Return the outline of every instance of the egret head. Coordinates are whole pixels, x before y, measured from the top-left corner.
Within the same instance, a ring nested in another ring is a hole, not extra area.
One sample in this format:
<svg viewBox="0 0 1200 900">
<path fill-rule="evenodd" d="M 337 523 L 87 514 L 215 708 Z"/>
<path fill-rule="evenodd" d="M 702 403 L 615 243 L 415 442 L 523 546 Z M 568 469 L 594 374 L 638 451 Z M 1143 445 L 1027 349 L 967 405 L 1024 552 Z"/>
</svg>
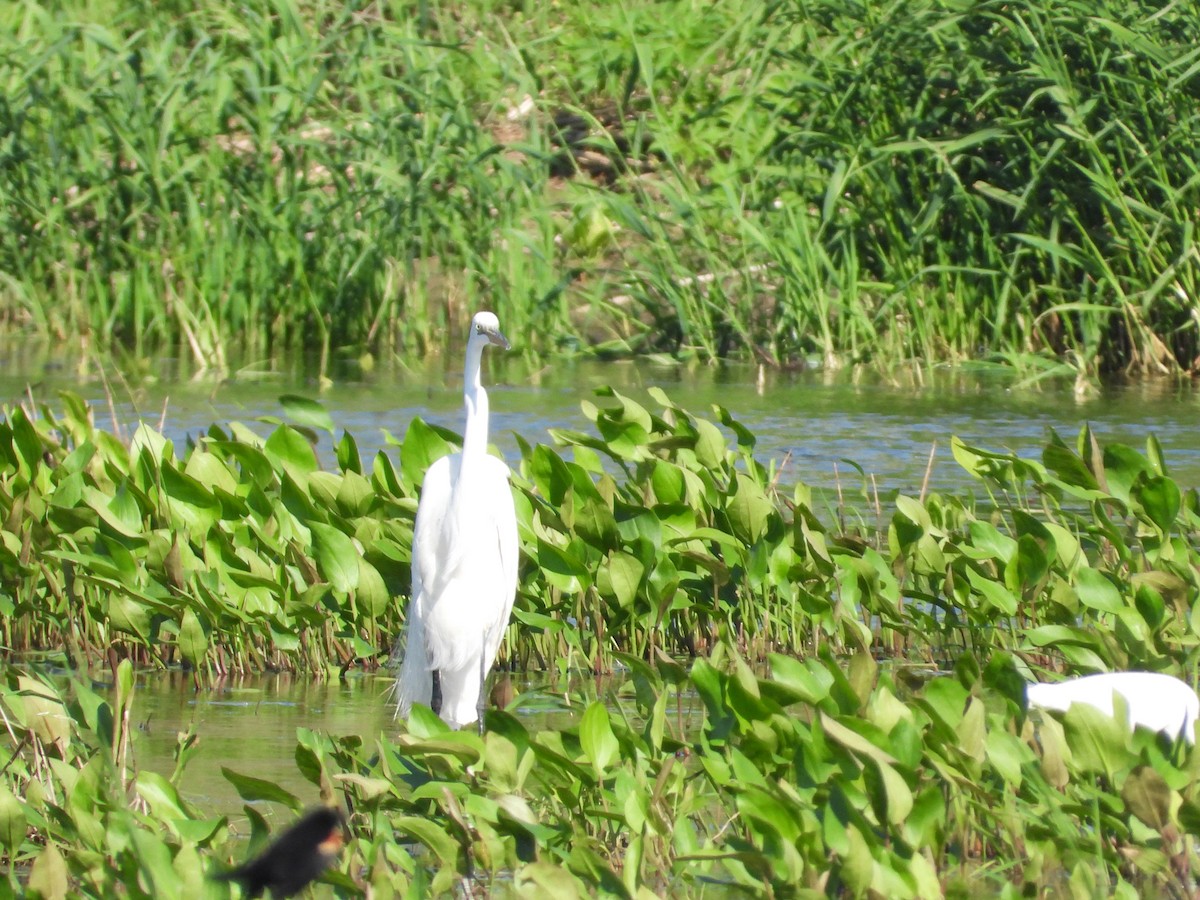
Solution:
<svg viewBox="0 0 1200 900">
<path fill-rule="evenodd" d="M 480 311 L 473 317 L 469 341 L 481 341 L 498 346 L 506 350 L 510 347 L 509 340 L 501 333 L 497 316 L 489 311 Z"/>
</svg>

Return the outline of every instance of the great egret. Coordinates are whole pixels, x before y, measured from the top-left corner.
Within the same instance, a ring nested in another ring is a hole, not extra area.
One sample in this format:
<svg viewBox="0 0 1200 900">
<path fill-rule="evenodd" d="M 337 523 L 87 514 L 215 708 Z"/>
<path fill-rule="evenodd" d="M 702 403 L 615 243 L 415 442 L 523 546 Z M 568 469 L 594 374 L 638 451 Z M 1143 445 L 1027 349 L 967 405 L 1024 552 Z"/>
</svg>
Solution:
<svg viewBox="0 0 1200 900">
<path fill-rule="evenodd" d="M 465 426 L 461 452 L 437 460 L 426 472 L 416 515 L 412 552 L 412 588 L 401 670 L 397 683 L 398 715 L 407 717 L 414 702 L 426 704 L 454 729 L 478 720 L 482 731 L 483 684 L 495 658 L 512 609 L 517 584 L 518 546 L 516 519 L 507 465 L 487 453 L 489 405 L 480 377 L 481 356 L 486 346 L 510 347 L 493 312 L 475 314 L 467 341 L 464 377 Z"/>
<path fill-rule="evenodd" d="M 1200 698 L 1186 682 L 1166 674 L 1134 671 L 1097 674 L 1067 679 L 1061 682 L 1029 684 L 1026 689 L 1027 707 L 1064 712 L 1076 703 L 1090 706 L 1111 717 L 1114 713 L 1114 695 L 1118 694 L 1124 699 L 1130 728 L 1142 727 L 1163 733 L 1174 740 L 1183 737 L 1190 745 L 1195 743 L 1194 723 L 1200 718 Z"/>
<path fill-rule="evenodd" d="M 294 896 L 335 862 L 344 842 L 344 821 L 339 811 L 328 807 L 317 807 L 308 812 L 273 842 L 260 856 L 231 871 L 214 874 L 213 879 L 239 882 L 248 898 L 259 897 L 268 889 L 275 900 Z"/>
</svg>

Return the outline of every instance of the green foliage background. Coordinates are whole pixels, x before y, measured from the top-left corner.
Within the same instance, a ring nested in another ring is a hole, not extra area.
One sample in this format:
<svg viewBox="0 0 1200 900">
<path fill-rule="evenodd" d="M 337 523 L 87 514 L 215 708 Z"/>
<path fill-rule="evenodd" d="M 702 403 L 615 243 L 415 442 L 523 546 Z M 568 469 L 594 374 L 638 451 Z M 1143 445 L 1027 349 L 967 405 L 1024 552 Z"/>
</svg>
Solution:
<svg viewBox="0 0 1200 900">
<path fill-rule="evenodd" d="M 12 329 L 101 346 L 178 349 L 203 364 L 296 346 L 418 354 L 439 346 L 467 309 L 490 305 L 533 354 L 582 351 L 839 363 L 1065 355 L 1082 371 L 1194 371 L 1197 358 L 1200 24 L 1186 5 L 1123 0 L 853 4 L 841 0 L 563 4 L 482 2 L 348 3 L 257 0 L 237 5 L 99 2 L 9 3 L 0 12 L 0 313 Z M 586 148 L 637 164 L 604 180 L 550 178 L 558 114 L 567 111 L 591 126 Z"/>
</svg>

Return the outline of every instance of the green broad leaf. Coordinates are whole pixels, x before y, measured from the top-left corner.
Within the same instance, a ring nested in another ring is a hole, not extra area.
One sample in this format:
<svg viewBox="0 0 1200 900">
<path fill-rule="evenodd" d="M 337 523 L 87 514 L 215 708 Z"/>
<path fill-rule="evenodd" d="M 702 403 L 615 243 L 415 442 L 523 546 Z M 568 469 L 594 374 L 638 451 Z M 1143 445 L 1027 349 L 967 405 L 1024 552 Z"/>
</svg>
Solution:
<svg viewBox="0 0 1200 900">
<path fill-rule="evenodd" d="M 757 442 L 755 435 L 747 428 L 733 417 L 727 409 L 721 406 L 715 406 L 714 409 L 721 424 L 732 431 L 740 448 L 746 451 L 752 451 Z"/>
<path fill-rule="evenodd" d="M 1129 811 L 1148 827 L 1160 832 L 1171 822 L 1171 810 L 1173 793 L 1162 775 L 1149 765 L 1138 765 L 1126 778 L 1121 788 L 1121 797 Z"/>
<path fill-rule="evenodd" d="M 265 801 L 279 803 L 298 813 L 303 806 L 299 799 L 288 790 L 271 781 L 241 774 L 223 765 L 221 771 L 226 780 L 230 782 L 243 800 L 248 803 Z"/>
<path fill-rule="evenodd" d="M 619 769 L 616 775 L 614 786 L 614 792 L 617 797 L 624 797 L 623 811 L 625 823 L 632 833 L 640 835 L 644 828 L 649 814 L 648 803 L 649 799 L 637 783 L 635 777 L 626 769 Z"/>
<path fill-rule="evenodd" d="M 1034 536 L 1027 534 L 1022 534 L 1017 543 L 1017 552 L 1005 568 L 1005 583 L 1011 590 L 1020 591 L 1035 586 L 1045 577 L 1049 570 L 1050 562 L 1042 546 Z"/>
<path fill-rule="evenodd" d="M 852 895 L 857 897 L 866 896 L 874 876 L 875 864 L 870 847 L 859 828 L 852 824 L 847 824 L 846 831 L 847 852 L 842 856 L 839 873 L 841 880 Z"/>
<path fill-rule="evenodd" d="M 613 549 L 619 544 L 619 535 L 614 515 L 610 508 L 592 487 L 590 491 L 585 492 L 577 490 L 572 493 L 572 516 L 574 529 L 579 536 L 598 551 L 607 551 Z"/>
<path fill-rule="evenodd" d="M 46 846 L 36 858 L 30 870 L 27 885 L 30 894 L 43 900 L 66 900 L 70 888 L 67 864 L 55 844 L 51 843 Z"/>
<path fill-rule="evenodd" d="M 174 785 L 157 773 L 144 771 L 137 774 L 136 791 L 138 795 L 149 807 L 156 818 L 165 821 L 190 819 L 189 814 Z"/>
<path fill-rule="evenodd" d="M 239 483 L 257 485 L 264 488 L 273 485 L 276 481 L 275 471 L 271 461 L 258 445 L 236 441 L 225 441 L 213 440 L 208 445 L 210 451 L 232 460 L 238 467 L 237 475 Z"/>
<path fill-rule="evenodd" d="M 928 786 L 914 799 L 913 806 L 903 826 L 904 832 L 907 836 L 910 844 L 916 847 L 934 846 L 938 840 L 939 833 L 944 826 L 946 817 L 945 798 L 939 785 L 934 784 Z"/>
<path fill-rule="evenodd" d="M 318 469 L 317 459 L 312 445 L 304 435 L 287 425 L 281 425 L 273 431 L 263 446 L 263 451 L 268 459 L 278 466 L 289 468 L 300 474 L 310 474 Z"/>
<path fill-rule="evenodd" d="M 1082 565 L 1086 565 L 1087 561 L 1077 537 L 1065 528 L 1055 523 L 1046 522 L 1045 526 L 1054 540 L 1058 562 L 1064 571 L 1069 573 L 1073 572 Z"/>
<path fill-rule="evenodd" d="M 1150 472 L 1150 464 L 1142 455 L 1132 448 L 1118 443 L 1107 445 L 1103 452 L 1103 462 L 1106 474 L 1106 479 L 1111 495 L 1125 503 L 1129 503 L 1131 489 L 1141 474 Z"/>
<path fill-rule="evenodd" d="M 109 597 L 106 611 L 111 626 L 118 631 L 134 636 L 145 642 L 149 640 L 152 612 L 149 606 L 129 594 L 118 593 Z"/>
<path fill-rule="evenodd" d="M 771 516 L 774 512 L 774 506 L 758 484 L 739 471 L 736 475 L 736 490 L 726 509 L 732 531 L 737 538 L 747 545 L 755 543 L 765 532 Z"/>
<path fill-rule="evenodd" d="M 958 436 L 954 435 L 951 439 L 951 451 L 954 458 L 963 469 L 975 478 L 982 479 L 988 476 L 989 469 L 985 459 L 972 449 L 962 442 Z"/>
<path fill-rule="evenodd" d="M 211 830 L 198 838 L 181 833 L 183 844 L 176 853 L 172 862 L 176 882 L 180 885 L 182 895 L 189 899 L 204 896 L 206 885 L 206 873 L 207 865 L 201 858 L 196 846 L 210 840 Z"/>
<path fill-rule="evenodd" d="M 72 472 L 64 477 L 58 482 L 49 498 L 51 505 L 63 509 L 73 509 L 82 503 L 85 482 L 81 472 Z"/>
<path fill-rule="evenodd" d="M 1116 772 L 1129 767 L 1136 759 L 1129 749 L 1129 729 L 1124 710 L 1124 701 L 1120 695 L 1114 695 L 1114 715 L 1108 715 L 1087 704 L 1073 703 L 1063 716 L 1064 731 L 1075 767 L 1084 772 L 1101 774 L 1113 780 Z"/>
<path fill-rule="evenodd" d="M 983 761 L 986 754 L 986 734 L 985 709 L 983 703 L 977 698 L 971 698 L 962 717 L 955 730 L 958 741 L 958 746 L 962 753 L 974 760 Z"/>
<path fill-rule="evenodd" d="M 402 816 L 393 820 L 392 827 L 398 838 L 409 838 L 425 846 L 436 858 L 439 865 L 454 869 L 457 865 L 458 843 L 447 830 L 435 821 L 421 817 Z"/>
<path fill-rule="evenodd" d="M 336 528 L 319 522 L 310 522 L 309 527 L 312 531 L 314 547 L 314 555 L 321 575 L 336 590 L 347 593 L 356 589 L 359 583 L 359 554 L 351 538 Z"/>
<path fill-rule="evenodd" d="M 620 422 L 601 416 L 597 422 L 597 427 L 604 439 L 606 448 L 614 458 L 635 461 L 640 461 L 650 456 L 647 447 L 650 438 L 648 432 L 638 422 Z"/>
<path fill-rule="evenodd" d="M 651 485 L 657 504 L 679 504 L 687 502 L 685 487 L 685 478 L 683 470 L 678 466 L 664 460 L 656 460 L 651 476 Z"/>
<path fill-rule="evenodd" d="M 1060 722 L 1051 717 L 1043 716 L 1038 732 L 1038 737 L 1041 747 L 1041 771 L 1050 785 L 1060 791 L 1070 782 L 1070 769 L 1068 765 L 1072 758 L 1070 748 L 1067 743 L 1063 726 Z"/>
<path fill-rule="evenodd" d="M 608 711 L 602 702 L 596 701 L 589 705 L 582 718 L 579 727 L 580 744 L 586 758 L 592 765 L 598 777 L 600 778 L 619 753 L 619 745 L 611 727 Z"/>
<path fill-rule="evenodd" d="M 802 661 L 790 656 L 773 653 L 768 656 L 772 681 L 787 688 L 796 693 L 803 702 L 815 706 L 827 698 L 834 683 L 834 678 L 824 666 L 816 665 L 811 667 Z"/>
<path fill-rule="evenodd" d="M 621 608 L 628 608 L 632 606 L 645 569 L 641 562 L 635 557 L 623 551 L 612 551 L 605 563 L 601 565 L 596 574 L 596 586 L 602 596 L 612 597 Z"/>
<path fill-rule="evenodd" d="M 972 567 L 967 568 L 967 577 L 973 591 L 977 593 L 985 600 L 988 605 L 1004 616 L 1012 616 L 1016 614 L 1018 606 L 1018 600 L 1005 585 L 995 581 L 978 572 Z"/>
<path fill-rule="evenodd" d="M 367 514 L 375 497 L 375 493 L 370 482 L 360 474 L 351 470 L 346 470 L 341 478 L 336 497 L 337 508 L 341 514 L 350 517 L 363 516 Z"/>
<path fill-rule="evenodd" d="M 183 657 L 194 665 L 199 665 L 206 655 L 209 645 L 209 633 L 195 612 L 189 608 L 184 612 L 180 622 L 177 644 Z"/>
<path fill-rule="evenodd" d="M 455 448 L 446 438 L 443 431 L 434 428 L 416 416 L 410 423 L 405 433 L 401 448 L 401 475 L 407 484 L 415 487 L 423 482 L 425 472 L 434 461 L 452 452 Z"/>
<path fill-rule="evenodd" d="M 121 660 L 117 668 L 115 681 L 117 690 L 116 703 L 118 711 L 124 712 L 128 709 L 132 701 L 135 685 L 135 680 L 133 666 L 131 661 L 128 657 Z"/>
<path fill-rule="evenodd" d="M 532 455 L 525 460 L 524 472 L 540 493 L 551 505 L 557 507 L 562 505 L 573 482 L 571 473 L 566 462 L 549 447 L 539 444 L 533 448 Z"/>
<path fill-rule="evenodd" d="M 26 726 L 32 730 L 39 740 L 48 745 L 66 746 L 71 736 L 71 719 L 62 701 L 52 687 L 27 675 L 19 675 L 17 679 L 18 689 L 22 697 Z"/>
<path fill-rule="evenodd" d="M 338 466 L 346 473 L 362 474 L 362 460 L 356 440 L 349 431 L 345 431 L 336 446 L 335 450 Z"/>
<path fill-rule="evenodd" d="M 137 537 L 143 534 L 143 519 L 142 510 L 123 480 L 111 497 L 89 486 L 84 486 L 84 502 L 97 512 L 103 522 L 119 534 L 128 537 Z"/>
<path fill-rule="evenodd" d="M 594 889 L 587 888 L 581 879 L 572 874 L 570 870 L 557 862 L 539 861 L 519 867 L 513 875 L 514 896 L 536 898 L 554 898 L 554 900 L 583 900 L 594 895 Z"/>
<path fill-rule="evenodd" d="M 286 394 L 279 397 L 279 401 L 286 415 L 299 426 L 323 430 L 332 434 L 334 430 L 333 422 L 329 413 L 323 405 L 317 401 L 298 395 Z"/>
<path fill-rule="evenodd" d="M 16 856 L 23 844 L 26 836 L 27 822 L 23 804 L 4 783 L 0 783 L 0 843 L 5 849 L 10 859 Z"/>
<path fill-rule="evenodd" d="M 1084 461 L 1067 447 L 1056 443 L 1051 443 L 1043 450 L 1043 463 L 1047 469 L 1055 473 L 1065 484 L 1091 492 L 1099 492 L 1099 485 Z"/>
<path fill-rule="evenodd" d="M 695 422 L 697 434 L 695 450 L 697 460 L 705 469 L 718 470 L 724 464 L 727 448 L 725 437 L 715 424 L 705 419 L 697 419 Z"/>
<path fill-rule="evenodd" d="M 821 711 L 819 715 L 819 720 L 825 733 L 826 737 L 857 755 L 875 762 L 894 766 L 896 760 L 893 756 L 873 743 L 865 737 L 852 730 Z"/>
<path fill-rule="evenodd" d="M 846 677 L 861 706 L 865 705 L 875 689 L 878 671 L 878 665 L 873 654 L 860 650 L 852 656 L 846 668 Z"/>
<path fill-rule="evenodd" d="M 333 781 L 354 786 L 359 797 L 367 801 L 371 801 L 394 792 L 395 786 L 390 780 L 383 778 L 377 778 L 342 772 L 336 773 L 332 776 Z"/>
<path fill-rule="evenodd" d="M 196 537 L 206 534 L 221 517 L 221 502 L 206 488 L 195 479 L 177 470 L 172 465 L 164 465 L 161 469 L 162 488 L 171 513 L 174 526 L 186 530 Z"/>
<path fill-rule="evenodd" d="M 1135 573 L 1132 577 L 1132 582 L 1140 593 L 1143 588 L 1147 588 L 1155 592 L 1159 598 L 1157 605 L 1161 607 L 1163 600 L 1176 604 L 1186 602 L 1187 597 L 1190 586 L 1188 582 L 1175 573 L 1161 570 L 1153 570 L 1145 572 Z M 1151 621 L 1151 617 L 1147 615 L 1147 621 Z"/>
<path fill-rule="evenodd" d="M 357 557 L 358 570 L 357 585 L 355 592 L 355 600 L 359 613 L 373 620 L 383 617 L 391 601 L 391 595 L 383 578 L 375 567 L 361 557 Z"/>
<path fill-rule="evenodd" d="M 1030 644 L 1037 647 L 1050 646 L 1057 644 L 1072 643 L 1088 646 L 1095 646 L 1096 638 L 1089 632 L 1065 625 L 1042 625 L 1025 631 L 1025 637 Z"/>
<path fill-rule="evenodd" d="M 137 459 L 144 449 L 152 459 L 162 461 L 173 457 L 173 450 L 171 442 L 143 421 L 136 428 L 130 441 L 129 451 L 131 459 Z"/>
<path fill-rule="evenodd" d="M 1012 538 L 999 532 L 993 525 L 987 522 L 976 520 L 969 523 L 969 532 L 972 546 L 978 550 L 984 551 L 988 557 L 995 559 L 1003 563 L 1008 563 L 1016 552 L 1017 542 Z"/>
<path fill-rule="evenodd" d="M 1167 466 L 1161 445 L 1156 435 L 1150 434 L 1146 440 L 1146 456 L 1154 474 L 1162 476 L 1168 476 Z"/>
<path fill-rule="evenodd" d="M 408 735 L 404 736 L 416 741 L 423 741 L 441 738 L 450 733 L 450 728 L 439 716 L 426 706 L 422 704 L 413 704 L 407 723 Z"/>
<path fill-rule="evenodd" d="M 925 506 L 916 499 L 900 494 L 895 499 L 896 506 L 899 513 L 924 530 L 932 529 L 932 521 L 929 513 Z"/>
<path fill-rule="evenodd" d="M 793 844 L 799 835 L 799 821 L 792 807 L 767 787 L 752 785 L 747 785 L 737 793 L 737 805 L 739 813 L 744 817 L 754 821 L 760 831 L 765 828 L 771 835 L 771 841 L 782 840 Z"/>
<path fill-rule="evenodd" d="M 208 492 L 218 488 L 233 496 L 237 493 L 238 480 L 225 461 L 215 453 L 206 451 L 203 446 L 191 453 L 184 468 L 185 475 Z"/>
<path fill-rule="evenodd" d="M 877 776 L 877 780 L 869 789 L 873 795 L 873 804 L 879 819 L 898 826 L 906 820 L 913 807 L 913 797 L 911 789 L 895 767 L 885 762 L 874 760 L 872 765 L 865 768 L 864 772 Z M 869 774 L 868 783 L 873 780 Z"/>
<path fill-rule="evenodd" d="M 1120 592 L 1104 574 L 1094 568 L 1086 567 L 1078 570 L 1075 580 L 1075 587 L 1081 603 L 1085 606 L 1098 611 L 1116 614 L 1125 610 L 1128 606 L 1124 601 Z"/>
<path fill-rule="evenodd" d="M 1162 534 L 1168 534 L 1172 529 L 1180 510 L 1182 497 L 1178 485 L 1171 479 L 1160 476 L 1155 476 L 1136 483 L 1131 493 L 1133 499 L 1140 504 L 1146 515 Z"/>
<path fill-rule="evenodd" d="M 991 729 L 987 731 L 986 746 L 986 756 L 987 760 L 1011 789 L 1019 790 L 1022 783 L 1022 763 L 1029 759 L 1028 747 L 1010 733 L 997 729 Z"/>
<path fill-rule="evenodd" d="M 539 538 L 537 546 L 536 559 L 547 582 L 558 589 L 572 594 L 580 592 L 592 583 L 587 565 L 575 556 L 573 551 L 575 543 L 565 549 Z"/>
<path fill-rule="evenodd" d="M 196 845 L 202 845 L 207 844 L 216 839 L 219 833 L 225 831 L 229 825 L 224 815 L 206 819 L 197 819 L 193 818 L 178 820 L 171 823 L 172 830 L 184 841 Z"/>
</svg>

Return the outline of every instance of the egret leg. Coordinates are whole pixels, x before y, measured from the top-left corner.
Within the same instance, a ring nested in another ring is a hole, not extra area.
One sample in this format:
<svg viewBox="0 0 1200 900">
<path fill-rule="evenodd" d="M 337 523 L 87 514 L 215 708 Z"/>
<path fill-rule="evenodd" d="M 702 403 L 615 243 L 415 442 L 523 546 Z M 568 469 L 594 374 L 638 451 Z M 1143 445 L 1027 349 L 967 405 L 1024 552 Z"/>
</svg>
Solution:
<svg viewBox="0 0 1200 900">
<path fill-rule="evenodd" d="M 442 698 L 442 694 L 440 674 L 439 670 L 431 670 L 432 687 L 430 707 L 435 714 L 441 716 Z"/>
<path fill-rule="evenodd" d="M 486 697 L 485 692 L 487 671 L 486 673 L 485 664 L 481 656 L 480 663 L 480 685 L 479 696 L 477 702 L 477 713 L 478 733 L 481 738 L 485 731 L 484 720 L 486 705 Z"/>
</svg>

